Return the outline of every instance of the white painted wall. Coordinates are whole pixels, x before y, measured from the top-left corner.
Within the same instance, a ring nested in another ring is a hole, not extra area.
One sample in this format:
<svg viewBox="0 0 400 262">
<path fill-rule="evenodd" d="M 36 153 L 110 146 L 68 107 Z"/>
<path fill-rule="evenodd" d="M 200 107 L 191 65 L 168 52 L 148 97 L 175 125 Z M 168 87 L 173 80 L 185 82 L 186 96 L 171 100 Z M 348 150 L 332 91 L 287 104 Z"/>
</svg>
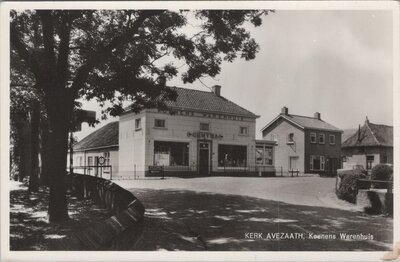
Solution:
<svg viewBox="0 0 400 262">
<path fill-rule="evenodd" d="M 343 162 L 343 169 L 351 169 L 353 166 L 358 165 L 362 165 L 366 170 L 366 156 L 368 155 L 362 154 L 354 154 L 356 155 L 348 156 L 346 158 L 346 162 Z M 380 154 L 367 154 L 372 156 L 373 155 L 374 156 L 374 160 L 372 164 L 372 167 L 380 163 Z"/>
<path fill-rule="evenodd" d="M 195 132 L 200 131 L 200 123 L 210 123 L 210 133 L 220 134 L 224 137 L 221 139 L 212 139 L 212 154 L 211 158 L 213 171 L 217 171 L 218 159 L 218 144 L 241 145 L 247 146 L 247 161 L 248 165 L 255 166 L 255 119 L 244 121 L 219 119 L 204 117 L 199 113 L 195 114 L 198 116 L 173 115 L 162 113 L 152 110 L 148 110 L 145 117 L 146 121 L 145 163 L 145 167 L 153 165 L 154 157 L 154 141 L 167 141 L 184 142 L 189 143 L 189 165 L 197 165 L 197 148 L 198 138 L 188 137 L 187 132 Z M 155 128 L 154 123 L 155 119 L 164 119 L 166 122 L 166 129 Z M 239 135 L 240 126 L 244 126 L 248 127 L 248 136 Z"/>
<path fill-rule="evenodd" d="M 297 128 L 285 121 L 283 121 L 270 131 L 263 135 L 263 139 L 271 140 L 271 135 L 275 135 L 277 139 L 277 144 L 274 149 L 275 162 L 274 160 L 276 171 L 280 173 L 280 168 L 283 167 L 283 172 L 287 172 L 289 168 L 289 157 L 298 157 L 297 162 L 297 168 L 299 169 L 300 173 L 304 173 L 304 158 L 305 150 L 304 131 L 298 128 Z M 289 133 L 294 133 L 295 148 L 287 144 L 287 138 Z"/>
<path fill-rule="evenodd" d="M 146 121 L 145 112 L 139 114 L 131 113 L 120 116 L 119 121 L 119 169 L 118 176 L 127 177 L 134 177 L 134 169 L 136 165 L 136 170 L 144 169 L 145 163 L 145 139 Z M 141 129 L 135 130 L 135 119 L 139 119 L 137 118 L 141 118 Z"/>
</svg>

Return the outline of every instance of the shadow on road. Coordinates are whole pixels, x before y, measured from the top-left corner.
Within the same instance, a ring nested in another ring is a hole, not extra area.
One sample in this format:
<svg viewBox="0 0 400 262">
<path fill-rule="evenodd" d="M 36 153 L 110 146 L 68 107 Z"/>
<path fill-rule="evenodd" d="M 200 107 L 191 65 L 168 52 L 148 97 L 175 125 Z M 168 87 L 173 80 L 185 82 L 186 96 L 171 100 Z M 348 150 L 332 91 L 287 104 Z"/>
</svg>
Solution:
<svg viewBox="0 0 400 262">
<path fill-rule="evenodd" d="M 47 217 L 48 195 L 48 190 L 44 188 L 40 188 L 39 192 L 28 194 L 27 187 L 23 185 L 10 192 L 10 250 L 46 250 L 50 242 L 54 239 L 59 239 L 65 237 L 73 232 L 78 231 L 86 227 L 93 222 L 103 220 L 109 217 L 110 215 L 108 210 L 96 204 L 91 200 L 78 200 L 74 197 L 68 195 L 69 203 L 69 210 L 70 220 L 62 223 L 49 223 Z"/>
<path fill-rule="evenodd" d="M 136 189 L 131 191 L 145 204 L 146 213 L 142 238 L 136 246 L 135 250 L 178 250 L 243 251 L 247 250 L 258 251 L 380 251 L 387 250 L 391 245 L 394 220 L 380 216 L 369 216 L 359 212 L 354 212 L 337 209 L 296 205 L 244 196 L 207 193 L 183 190 L 168 190 Z M 267 234 L 276 232 L 283 233 L 303 233 L 307 239 L 310 233 L 317 234 L 335 234 L 336 240 L 306 239 L 269 240 L 264 238 Z M 339 233 L 372 235 L 374 240 L 348 240 L 340 239 Z M 244 237 L 247 232 L 263 233 L 263 239 L 249 239 Z"/>
</svg>

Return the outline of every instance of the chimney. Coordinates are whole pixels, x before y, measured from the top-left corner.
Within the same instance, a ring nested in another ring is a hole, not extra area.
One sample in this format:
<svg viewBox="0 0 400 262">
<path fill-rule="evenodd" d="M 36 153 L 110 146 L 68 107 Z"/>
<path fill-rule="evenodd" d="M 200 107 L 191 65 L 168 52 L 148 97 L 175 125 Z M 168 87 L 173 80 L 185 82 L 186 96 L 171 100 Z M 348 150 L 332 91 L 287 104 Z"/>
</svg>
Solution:
<svg viewBox="0 0 400 262">
<path fill-rule="evenodd" d="M 286 107 L 282 107 L 281 112 L 281 114 L 288 115 L 288 108 Z"/>
<path fill-rule="evenodd" d="M 314 114 L 314 118 L 321 120 L 321 114 L 319 112 L 315 112 Z"/>
<path fill-rule="evenodd" d="M 212 91 L 215 95 L 220 96 L 221 96 L 221 86 L 219 85 L 215 85 L 212 87 Z"/>
</svg>

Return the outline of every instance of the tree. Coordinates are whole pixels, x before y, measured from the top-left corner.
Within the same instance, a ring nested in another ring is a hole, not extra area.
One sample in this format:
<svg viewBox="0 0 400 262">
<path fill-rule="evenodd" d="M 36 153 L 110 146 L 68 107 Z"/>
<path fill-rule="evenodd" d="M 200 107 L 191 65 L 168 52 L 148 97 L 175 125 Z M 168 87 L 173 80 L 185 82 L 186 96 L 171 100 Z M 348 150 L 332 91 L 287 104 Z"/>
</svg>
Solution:
<svg viewBox="0 0 400 262">
<path fill-rule="evenodd" d="M 18 175 L 18 180 L 22 182 L 25 177 L 29 176 L 29 190 L 30 192 L 38 190 L 38 173 L 39 133 L 38 135 L 39 128 L 40 110 L 39 97 L 33 88 L 25 86 L 15 85 L 11 85 L 11 101 L 10 108 L 11 140 L 13 145 L 11 155 L 11 159 L 14 163 L 13 167 L 18 170 L 15 170 Z"/>
<path fill-rule="evenodd" d="M 220 66 L 223 61 L 232 62 L 237 56 L 247 60 L 254 59 L 259 47 L 246 29 L 247 25 L 259 26 L 268 11 L 244 10 L 203 10 L 191 11 L 143 10 L 28 10 L 21 12 L 11 11 L 10 37 L 12 48 L 22 60 L 35 82 L 35 87 L 43 93 L 43 101 L 48 119 L 48 143 L 50 188 L 49 217 L 51 221 L 60 221 L 68 218 L 66 192 L 66 161 L 68 142 L 68 132 L 72 117 L 75 102 L 78 98 L 95 99 L 103 105 L 108 100 L 112 105 L 104 109 L 104 113 L 116 115 L 122 112 L 122 101 L 129 100 L 133 102 L 131 107 L 135 112 L 147 107 L 163 108 L 165 99 L 175 99 L 176 95 L 166 84 L 169 79 L 178 75 L 179 69 L 171 60 L 183 61 L 186 66 L 181 76 L 184 82 L 190 83 L 205 76 L 215 77 L 221 70 Z M 195 34 L 188 32 L 187 28 L 196 28 Z M 196 24 L 188 23 L 194 20 Z"/>
</svg>

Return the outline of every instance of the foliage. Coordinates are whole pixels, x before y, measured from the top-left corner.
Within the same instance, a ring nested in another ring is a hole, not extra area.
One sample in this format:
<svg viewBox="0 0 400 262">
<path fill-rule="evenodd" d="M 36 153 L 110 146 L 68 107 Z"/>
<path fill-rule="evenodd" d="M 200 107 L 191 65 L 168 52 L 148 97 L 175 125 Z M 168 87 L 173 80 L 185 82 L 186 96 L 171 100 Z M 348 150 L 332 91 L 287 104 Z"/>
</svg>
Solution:
<svg viewBox="0 0 400 262">
<path fill-rule="evenodd" d="M 375 166 L 374 166 L 371 172 L 371 179 L 374 180 L 393 181 L 393 169 L 391 166 L 384 164 L 379 164 Z M 386 188 L 387 186 L 386 184 L 380 183 L 373 183 L 374 188 Z"/>
<path fill-rule="evenodd" d="M 103 112 L 118 115 L 122 110 L 122 101 L 133 101 L 132 109 L 139 111 L 144 107 L 163 106 L 163 101 L 154 99 L 162 94 L 165 99 L 174 99 L 175 93 L 165 86 L 168 79 L 175 77 L 182 68 L 172 61 L 181 61 L 186 68 L 181 75 L 183 81 L 191 83 L 205 76 L 215 77 L 219 72 L 222 61 L 231 62 L 238 57 L 248 60 L 254 59 L 259 47 L 244 26 L 251 25 L 260 26 L 262 22 L 261 17 L 269 11 L 241 10 L 211 10 L 189 11 L 146 10 L 50 10 L 44 11 L 29 10 L 21 12 L 13 11 L 11 15 L 12 22 L 12 36 L 22 40 L 34 53 L 34 57 L 25 61 L 31 68 L 29 75 L 34 75 L 38 81 L 38 74 L 62 72 L 62 77 L 58 80 L 65 86 L 76 88 L 77 96 L 89 99 L 96 98 L 103 106 L 107 100 L 113 104 Z M 198 22 L 194 25 L 189 21 L 189 17 Z M 14 48 L 20 50 L 19 44 L 13 44 Z"/>
<path fill-rule="evenodd" d="M 175 100 L 176 93 L 166 86 L 168 80 L 180 74 L 183 81 L 191 83 L 206 76 L 213 77 L 220 73 L 222 61 L 232 62 L 237 57 L 247 60 L 254 59 L 259 47 L 247 29 L 247 25 L 260 26 L 262 22 L 261 17 L 268 14 L 268 10 L 182 10 L 178 11 L 156 10 L 26 10 L 20 11 L 12 10 L 10 14 L 10 35 L 12 58 L 12 79 L 29 79 L 32 86 L 42 94 L 42 103 L 47 119 L 49 132 L 46 140 L 47 156 L 42 161 L 44 173 L 49 174 L 50 193 L 49 208 L 50 221 L 60 221 L 68 218 L 66 193 L 65 170 L 68 145 L 68 132 L 74 119 L 74 110 L 77 105 L 76 100 L 80 98 L 95 99 L 103 106 L 109 101 L 112 105 L 104 108 L 103 114 L 119 115 L 123 110 L 122 101 L 132 101 L 131 109 L 137 112 L 146 107 L 165 108 L 165 100 Z M 13 74 L 13 70 L 18 68 L 19 77 Z M 184 64 L 178 66 L 174 61 Z"/>
<path fill-rule="evenodd" d="M 355 203 L 358 191 L 358 179 L 364 179 L 367 177 L 365 174 L 359 173 L 355 173 L 351 174 L 344 174 L 341 178 L 341 182 L 340 182 L 338 190 L 336 192 L 337 196 L 341 199 L 347 201 L 351 203 Z"/>
</svg>

